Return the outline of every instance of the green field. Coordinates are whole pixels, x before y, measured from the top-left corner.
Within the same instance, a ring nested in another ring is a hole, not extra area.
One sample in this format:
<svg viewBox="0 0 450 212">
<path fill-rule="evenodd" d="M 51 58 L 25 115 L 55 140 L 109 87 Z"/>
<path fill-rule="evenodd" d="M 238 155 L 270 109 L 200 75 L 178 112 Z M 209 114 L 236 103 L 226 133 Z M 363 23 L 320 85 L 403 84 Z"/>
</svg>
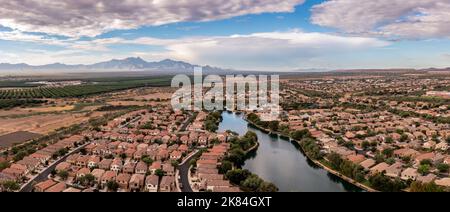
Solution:
<svg viewBox="0 0 450 212">
<path fill-rule="evenodd" d="M 129 89 L 143 87 L 156 87 L 169 86 L 172 78 L 166 77 L 159 77 L 161 78 L 145 79 L 117 79 L 114 81 L 110 79 L 106 80 L 101 80 L 89 82 L 87 84 L 83 85 L 60 87 L 44 87 L 24 88 L 26 87 L 9 89 L 0 91 L 0 99 L 5 100 L 30 99 L 53 98 L 85 97 L 90 95 L 99 94 Z"/>
</svg>

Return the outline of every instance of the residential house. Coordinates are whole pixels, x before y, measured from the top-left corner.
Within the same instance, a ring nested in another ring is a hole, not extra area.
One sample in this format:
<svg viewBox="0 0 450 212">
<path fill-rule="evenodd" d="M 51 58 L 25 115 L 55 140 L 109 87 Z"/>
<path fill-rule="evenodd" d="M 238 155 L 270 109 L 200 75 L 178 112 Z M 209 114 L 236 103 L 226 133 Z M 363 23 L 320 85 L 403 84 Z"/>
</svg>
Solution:
<svg viewBox="0 0 450 212">
<path fill-rule="evenodd" d="M 101 183 L 102 177 L 105 173 L 106 171 L 102 169 L 94 169 L 91 173 L 95 178 L 95 182 L 99 184 Z"/>
<path fill-rule="evenodd" d="M 88 167 L 91 169 L 97 168 L 99 165 L 100 161 L 100 157 L 96 156 L 91 156 L 88 161 Z"/>
<path fill-rule="evenodd" d="M 59 182 L 61 183 L 58 183 L 55 185 L 51 187 L 44 191 L 47 192 L 54 193 L 58 193 L 63 192 L 66 188 L 66 184 L 63 182 Z"/>
<path fill-rule="evenodd" d="M 171 192 L 175 191 L 175 177 L 171 176 L 163 176 L 161 180 L 160 186 L 159 190 L 161 191 L 159 192 Z"/>
<path fill-rule="evenodd" d="M 71 164 L 66 162 L 61 162 L 63 163 L 58 164 L 55 169 L 58 172 L 65 171 L 69 171 L 72 165 Z"/>
<path fill-rule="evenodd" d="M 364 161 L 359 164 L 362 167 L 366 170 L 371 170 L 369 169 L 376 165 L 376 161 L 372 159 L 368 159 Z"/>
<path fill-rule="evenodd" d="M 228 181 L 224 180 L 210 180 L 212 181 L 207 181 L 206 184 L 207 188 L 206 186 L 207 191 L 212 191 L 216 188 L 230 188 L 231 186 L 231 185 Z"/>
<path fill-rule="evenodd" d="M 146 181 L 145 181 L 146 186 L 144 187 L 146 187 L 146 191 L 149 192 L 157 192 L 158 190 L 159 177 L 155 175 L 150 175 L 146 177 Z"/>
<path fill-rule="evenodd" d="M 61 192 L 66 193 L 78 193 L 82 191 L 79 189 L 74 188 L 70 187 Z"/>
<path fill-rule="evenodd" d="M 20 178 L 24 177 L 27 171 L 22 169 L 8 168 L 7 168 L 3 170 L 2 173 L 13 177 L 16 179 L 20 179 Z"/>
<path fill-rule="evenodd" d="M 67 157 L 66 162 L 70 163 L 71 165 L 76 166 L 77 164 L 77 158 L 81 155 L 77 154 L 73 154 L 75 155 L 71 155 Z"/>
<path fill-rule="evenodd" d="M 80 154 L 76 160 L 76 166 L 80 168 L 87 167 L 88 163 L 88 161 L 90 158 L 89 156 L 81 155 Z"/>
<path fill-rule="evenodd" d="M 139 191 L 144 187 L 145 181 L 145 175 L 141 174 L 133 174 L 131 178 L 129 184 L 129 186 L 131 191 Z"/>
<path fill-rule="evenodd" d="M 115 158 L 112 163 L 111 166 L 111 171 L 113 171 L 117 173 L 122 171 L 123 165 L 122 159 L 118 158 Z"/>
<path fill-rule="evenodd" d="M 401 179 L 406 180 L 413 180 L 415 181 L 417 179 L 418 175 L 417 169 L 412 168 L 408 168 L 402 172 L 401 175 Z"/>
<path fill-rule="evenodd" d="M 51 187 L 57 184 L 55 181 L 51 180 L 46 180 L 46 181 L 39 183 L 34 186 L 34 191 L 37 192 L 44 192 Z"/>
<path fill-rule="evenodd" d="M 443 178 L 435 181 L 436 185 L 446 187 L 450 187 L 450 178 Z"/>
<path fill-rule="evenodd" d="M 39 160 L 31 157 L 26 157 L 24 158 L 20 161 L 16 162 L 16 164 L 18 164 L 26 166 L 27 168 L 30 172 L 33 171 L 41 164 Z"/>
<path fill-rule="evenodd" d="M 155 173 L 155 171 L 162 168 L 161 162 L 160 161 L 157 161 L 153 162 L 149 169 L 151 172 L 151 173 Z"/>
<path fill-rule="evenodd" d="M 370 169 L 370 173 L 373 175 L 377 175 L 376 174 L 385 172 L 386 170 L 389 166 L 388 164 L 383 162 L 383 163 L 378 164 Z"/>
<path fill-rule="evenodd" d="M 162 163 L 162 170 L 164 171 L 165 175 L 170 176 L 174 176 L 175 174 L 175 168 L 171 165 L 173 164 L 168 163 L 164 163 L 163 165 Z"/>
<path fill-rule="evenodd" d="M 116 179 L 117 173 L 113 171 L 107 171 L 102 175 L 101 180 L 102 186 L 107 186 L 105 185 L 109 182 L 116 181 Z"/>
<path fill-rule="evenodd" d="M 127 190 L 128 190 L 129 184 L 129 183 L 131 176 L 128 174 L 124 173 L 120 173 L 116 178 L 116 182 L 118 183 L 120 189 Z"/>
<path fill-rule="evenodd" d="M 386 176 L 388 176 L 394 178 L 399 177 L 402 172 L 403 168 L 403 164 L 399 162 L 396 163 L 390 166 L 386 169 Z"/>
<path fill-rule="evenodd" d="M 124 173 L 133 174 L 135 171 L 136 163 L 132 162 L 127 162 L 123 167 L 123 171 Z"/>
<path fill-rule="evenodd" d="M 92 172 L 90 170 L 89 168 L 83 168 L 79 170 L 78 170 L 76 175 L 77 179 L 84 177 Z"/>
<path fill-rule="evenodd" d="M 174 150 L 176 151 L 173 151 L 170 155 L 170 159 L 174 160 L 178 160 L 182 158 L 182 153 L 178 151 Z"/>
<path fill-rule="evenodd" d="M 416 181 L 424 183 L 430 183 L 434 181 L 437 177 L 436 175 L 429 173 L 431 174 L 425 175 L 427 176 L 418 175 L 416 179 Z"/>
<path fill-rule="evenodd" d="M 141 161 L 139 162 L 138 162 L 135 168 L 135 173 L 137 174 L 141 174 L 145 175 L 147 173 L 148 169 L 148 168 L 147 164 Z"/>
<path fill-rule="evenodd" d="M 355 164 L 359 164 L 367 159 L 364 157 L 366 156 L 362 155 L 356 154 L 358 155 L 349 155 L 347 158 L 349 161 Z"/>
</svg>

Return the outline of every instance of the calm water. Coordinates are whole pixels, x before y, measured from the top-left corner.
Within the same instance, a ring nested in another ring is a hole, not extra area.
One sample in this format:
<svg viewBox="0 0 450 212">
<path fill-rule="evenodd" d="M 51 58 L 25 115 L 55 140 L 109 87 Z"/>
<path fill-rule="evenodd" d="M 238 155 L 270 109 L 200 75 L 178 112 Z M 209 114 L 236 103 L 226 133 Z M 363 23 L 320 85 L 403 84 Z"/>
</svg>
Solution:
<svg viewBox="0 0 450 212">
<path fill-rule="evenodd" d="M 241 135 L 245 134 L 248 130 L 255 132 L 258 136 L 260 145 L 258 149 L 245 163 L 244 168 L 258 175 L 265 180 L 274 183 L 283 192 L 299 191 L 302 192 L 331 192 L 362 191 L 357 187 L 352 185 L 331 174 L 317 166 L 307 159 L 304 154 L 300 151 L 299 146 L 287 140 L 272 136 L 270 136 L 259 130 L 248 126 L 242 115 L 238 115 L 226 112 L 223 112 L 223 121 L 219 127 L 219 132 L 223 132 L 227 130 L 231 130 Z"/>
</svg>

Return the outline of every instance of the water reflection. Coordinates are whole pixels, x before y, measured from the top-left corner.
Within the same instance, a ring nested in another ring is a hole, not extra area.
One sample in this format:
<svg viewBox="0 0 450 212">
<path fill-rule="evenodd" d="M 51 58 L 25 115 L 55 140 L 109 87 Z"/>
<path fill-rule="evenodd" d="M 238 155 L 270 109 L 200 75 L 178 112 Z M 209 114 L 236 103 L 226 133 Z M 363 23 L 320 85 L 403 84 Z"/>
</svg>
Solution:
<svg viewBox="0 0 450 212">
<path fill-rule="evenodd" d="M 230 130 L 243 135 L 249 130 L 255 132 L 258 137 L 260 145 L 258 149 L 250 154 L 243 167 L 258 175 L 268 181 L 272 182 L 280 188 L 280 191 L 290 192 L 291 191 L 316 192 L 334 192 L 357 191 L 362 191 L 357 187 L 348 183 L 322 169 L 306 158 L 300 147 L 297 143 L 275 136 L 269 135 L 253 127 L 249 126 L 247 122 L 239 115 L 233 113 L 223 112 L 223 121 L 219 127 L 219 132 L 223 132 Z"/>
</svg>

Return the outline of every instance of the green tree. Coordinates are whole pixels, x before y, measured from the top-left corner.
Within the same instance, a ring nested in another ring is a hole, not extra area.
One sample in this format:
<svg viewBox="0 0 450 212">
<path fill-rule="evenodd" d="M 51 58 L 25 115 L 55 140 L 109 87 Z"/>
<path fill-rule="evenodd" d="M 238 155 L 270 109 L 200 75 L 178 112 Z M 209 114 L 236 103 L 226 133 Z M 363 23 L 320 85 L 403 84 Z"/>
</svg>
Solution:
<svg viewBox="0 0 450 212">
<path fill-rule="evenodd" d="M 149 156 L 143 156 L 141 160 L 145 163 L 150 166 L 151 165 L 152 165 L 154 161 L 153 162 L 153 158 L 152 160 Z"/>
<path fill-rule="evenodd" d="M 236 185 L 240 185 L 242 181 L 243 181 L 248 178 L 251 174 L 248 170 L 236 169 L 235 169 L 227 172 L 226 177 L 232 183 Z"/>
<path fill-rule="evenodd" d="M 323 155 L 321 152 L 321 149 L 315 140 L 311 138 L 305 138 L 300 143 L 307 155 L 313 159 L 316 160 L 322 159 Z"/>
<path fill-rule="evenodd" d="M 171 164 L 174 168 L 178 168 L 179 164 L 179 162 L 175 160 L 173 160 L 172 159 Z"/>
<path fill-rule="evenodd" d="M 268 126 L 271 131 L 276 131 L 274 132 L 278 131 L 279 127 L 279 121 L 272 121 L 270 122 L 269 122 Z"/>
<path fill-rule="evenodd" d="M 442 163 L 438 165 L 437 168 L 441 173 L 448 173 L 449 171 L 450 166 L 448 164 Z"/>
<path fill-rule="evenodd" d="M 396 162 L 395 158 L 388 158 L 387 160 L 386 158 L 386 163 L 390 165 L 392 165 Z"/>
<path fill-rule="evenodd" d="M 400 138 L 400 142 L 405 142 L 409 139 L 407 135 L 406 134 L 402 134 Z"/>
<path fill-rule="evenodd" d="M 251 175 L 242 182 L 241 183 L 241 187 L 246 191 L 254 192 L 257 191 L 260 187 L 263 182 L 264 184 L 264 181 L 257 176 L 255 175 Z"/>
<path fill-rule="evenodd" d="M 256 123 L 260 121 L 260 120 L 259 116 L 253 113 L 252 113 L 248 115 L 247 118 L 248 120 L 254 123 Z"/>
<path fill-rule="evenodd" d="M 422 165 L 420 165 L 418 169 L 418 173 L 423 174 L 421 175 L 425 175 L 429 173 L 430 169 L 430 165 L 426 164 Z"/>
<path fill-rule="evenodd" d="M 380 163 L 385 162 L 385 157 L 381 154 L 377 154 L 376 153 L 375 158 L 376 163 Z"/>
<path fill-rule="evenodd" d="M 95 176 L 92 175 L 92 174 L 88 174 L 82 177 L 78 178 L 78 182 L 82 185 L 87 186 L 92 185 L 92 184 L 95 180 Z"/>
<path fill-rule="evenodd" d="M 118 190 L 119 186 L 120 185 L 116 182 L 114 181 L 110 181 L 107 183 L 107 187 L 109 191 L 112 191 L 116 192 Z"/>
<path fill-rule="evenodd" d="M 384 149 L 382 152 L 384 156 L 388 158 L 393 157 L 394 149 L 390 148 L 386 148 L 388 149 Z"/>
<path fill-rule="evenodd" d="M 386 143 L 390 144 L 394 142 L 393 138 L 389 136 L 390 137 L 386 137 L 385 142 Z"/>
<path fill-rule="evenodd" d="M 398 179 L 392 180 L 388 177 L 383 174 L 378 174 L 369 177 L 370 186 L 379 191 L 388 192 L 399 192 L 406 187 L 405 183 Z"/>
<path fill-rule="evenodd" d="M 428 159 L 423 159 L 425 160 L 420 161 L 420 165 L 425 165 L 432 166 L 433 164 L 432 160 Z"/>
<path fill-rule="evenodd" d="M 225 160 L 224 160 L 219 168 L 219 173 L 221 174 L 225 174 L 229 171 L 232 170 L 233 166 L 232 162 Z"/>
<path fill-rule="evenodd" d="M 61 172 L 60 170 L 57 174 L 57 177 L 58 175 L 61 179 L 66 180 L 68 178 L 69 174 L 67 171 L 63 170 Z"/>
<path fill-rule="evenodd" d="M 198 160 L 194 159 L 189 162 L 190 164 L 190 166 L 195 167 L 193 168 L 197 167 L 197 161 Z"/>
<path fill-rule="evenodd" d="M 69 151 L 65 148 L 61 148 L 63 149 L 59 149 L 57 153 L 59 157 L 60 156 L 63 156 L 67 154 L 68 152 Z"/>
<path fill-rule="evenodd" d="M 227 160 L 233 162 L 235 164 L 242 164 L 245 157 L 245 152 L 241 149 L 236 149 L 236 148 L 231 150 L 227 158 Z"/>
<path fill-rule="evenodd" d="M 4 190 L 9 192 L 14 191 L 16 191 L 20 189 L 20 184 L 15 181 L 6 181 L 2 183 L 1 184 Z"/>
<path fill-rule="evenodd" d="M 23 151 L 21 151 L 17 153 L 13 158 L 13 160 L 17 162 L 18 161 L 22 160 L 26 155 L 27 157 L 27 153 Z"/>
<path fill-rule="evenodd" d="M 341 165 L 343 162 L 343 160 L 339 154 L 332 152 L 334 153 L 329 154 L 327 157 L 327 158 L 329 161 L 331 165 L 334 170 L 339 170 L 341 166 Z"/>
<path fill-rule="evenodd" d="M 297 140 L 299 141 L 306 137 L 310 137 L 311 135 L 309 131 L 310 130 L 305 129 L 303 130 L 298 130 L 292 133 L 291 134 L 291 138 L 295 139 L 293 140 Z"/>
<path fill-rule="evenodd" d="M 163 177 L 165 174 L 165 173 L 162 169 L 159 169 L 155 170 L 155 175 L 159 177 Z"/>
<path fill-rule="evenodd" d="M 441 187 L 437 185 L 433 182 L 429 183 L 423 183 L 415 181 L 414 183 L 413 181 L 410 187 L 410 192 L 444 192 L 444 189 Z"/>
<path fill-rule="evenodd" d="M 279 190 L 277 186 L 272 183 L 264 182 L 263 182 L 258 189 L 257 192 L 278 192 Z"/>
<path fill-rule="evenodd" d="M 362 147 L 365 151 L 366 150 L 371 147 L 370 143 L 367 141 L 363 141 L 362 143 Z"/>
<path fill-rule="evenodd" d="M 51 170 L 51 174 L 50 172 L 51 176 L 55 176 L 57 173 L 58 172 L 57 171 L 55 169 Z"/>
<path fill-rule="evenodd" d="M 6 161 L 2 162 L 0 162 L 0 172 L 5 169 L 10 167 L 10 163 Z"/>
<path fill-rule="evenodd" d="M 123 154 L 120 154 L 120 156 L 124 161 L 127 157 L 128 156 L 124 153 L 121 153 Z"/>
</svg>

